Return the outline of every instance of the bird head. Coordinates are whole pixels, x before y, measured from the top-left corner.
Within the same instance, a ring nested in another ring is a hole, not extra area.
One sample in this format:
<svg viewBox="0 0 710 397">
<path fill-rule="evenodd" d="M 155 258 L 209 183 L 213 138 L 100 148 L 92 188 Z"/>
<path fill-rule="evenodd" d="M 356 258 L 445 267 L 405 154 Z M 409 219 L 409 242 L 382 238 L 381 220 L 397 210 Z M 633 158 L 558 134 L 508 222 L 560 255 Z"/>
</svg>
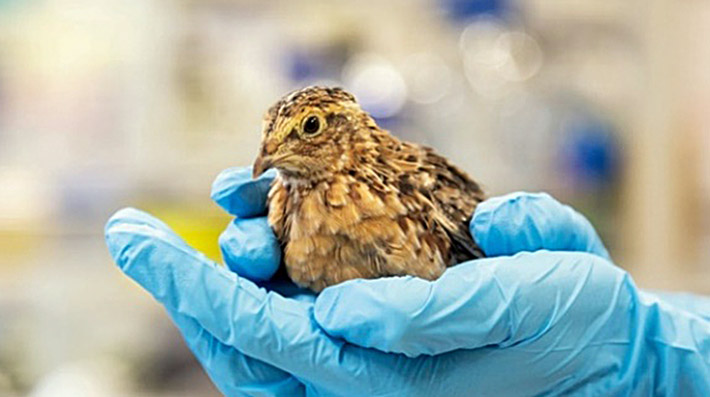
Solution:
<svg viewBox="0 0 710 397">
<path fill-rule="evenodd" d="M 312 177 L 342 167 L 342 156 L 348 146 L 348 141 L 363 123 L 375 123 L 358 105 L 353 95 L 340 88 L 332 88 L 312 86 L 287 94 L 268 110 L 264 118 L 260 151 L 253 165 L 253 177 L 256 178 L 270 168 L 276 168 L 283 175 L 293 178 L 303 178 Z"/>
</svg>

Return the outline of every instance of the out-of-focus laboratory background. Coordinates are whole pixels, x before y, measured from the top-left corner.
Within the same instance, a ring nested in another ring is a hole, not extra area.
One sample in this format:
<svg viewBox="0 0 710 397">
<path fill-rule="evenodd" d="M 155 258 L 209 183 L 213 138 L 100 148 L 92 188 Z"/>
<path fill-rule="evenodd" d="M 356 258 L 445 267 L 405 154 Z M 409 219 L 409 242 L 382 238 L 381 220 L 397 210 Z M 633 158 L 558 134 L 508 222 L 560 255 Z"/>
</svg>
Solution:
<svg viewBox="0 0 710 397">
<path fill-rule="evenodd" d="M 546 191 L 579 209 L 594 222 L 619 265 L 629 269 L 640 286 L 710 293 L 710 3 L 699 0 L 572 0 L 561 2 L 534 0 L 259 1 L 255 0 L 0 0 L 0 395 L 64 396 L 158 395 L 217 395 L 160 307 L 114 267 L 103 243 L 103 224 L 120 206 L 137 206 L 161 217 L 197 248 L 220 261 L 216 238 L 229 219 L 209 199 L 210 184 L 221 168 L 250 164 L 259 143 L 262 112 L 284 92 L 312 83 L 339 84 L 353 91 L 382 125 L 405 139 L 426 143 L 452 158 L 496 195 L 517 190 Z"/>
</svg>

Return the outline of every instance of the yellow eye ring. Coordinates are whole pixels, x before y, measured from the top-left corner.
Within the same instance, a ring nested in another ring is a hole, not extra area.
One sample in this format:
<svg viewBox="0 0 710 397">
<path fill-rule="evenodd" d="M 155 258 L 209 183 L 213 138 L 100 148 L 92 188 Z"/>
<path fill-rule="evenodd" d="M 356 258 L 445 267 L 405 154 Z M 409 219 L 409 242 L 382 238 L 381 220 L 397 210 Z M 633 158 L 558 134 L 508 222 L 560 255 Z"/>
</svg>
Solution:
<svg viewBox="0 0 710 397">
<path fill-rule="evenodd" d="M 302 135 L 308 137 L 312 137 L 316 136 L 322 132 L 325 127 L 325 123 L 324 119 L 320 115 L 314 114 L 310 114 L 303 119 L 301 125 L 301 129 Z"/>
</svg>

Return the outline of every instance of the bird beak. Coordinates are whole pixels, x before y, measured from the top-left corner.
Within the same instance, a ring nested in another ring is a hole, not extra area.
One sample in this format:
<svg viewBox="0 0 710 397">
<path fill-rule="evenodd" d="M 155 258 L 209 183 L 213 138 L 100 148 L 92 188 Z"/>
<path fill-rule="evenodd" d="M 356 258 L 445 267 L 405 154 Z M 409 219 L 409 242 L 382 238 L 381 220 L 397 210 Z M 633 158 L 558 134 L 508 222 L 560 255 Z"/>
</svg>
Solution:
<svg viewBox="0 0 710 397">
<path fill-rule="evenodd" d="M 273 162 L 271 156 L 267 155 L 259 154 L 254 163 L 252 168 L 253 168 L 252 178 L 255 179 L 262 175 L 264 172 L 273 167 Z"/>
</svg>

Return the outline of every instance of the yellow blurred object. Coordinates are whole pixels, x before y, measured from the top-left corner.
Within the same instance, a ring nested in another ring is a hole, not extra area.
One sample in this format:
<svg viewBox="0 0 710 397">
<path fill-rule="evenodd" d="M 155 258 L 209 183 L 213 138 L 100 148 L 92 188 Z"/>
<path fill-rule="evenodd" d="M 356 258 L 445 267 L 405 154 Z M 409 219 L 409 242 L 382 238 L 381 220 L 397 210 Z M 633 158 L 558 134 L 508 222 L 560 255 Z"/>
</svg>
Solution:
<svg viewBox="0 0 710 397">
<path fill-rule="evenodd" d="M 192 247 L 218 263 L 222 263 L 221 255 L 218 243 L 219 236 L 226 226 L 230 218 L 215 206 L 202 206 L 179 203 L 165 205 L 159 202 L 143 203 L 139 207 L 162 220 L 168 225 Z"/>
<path fill-rule="evenodd" d="M 41 245 L 42 236 L 37 233 L 38 227 L 27 230 L 14 230 L 0 229 L 0 252 L 2 252 L 2 263 L 8 262 L 6 266 L 0 266 L 0 274 L 2 274 L 10 268 L 14 268 L 13 263 L 22 263 L 14 260 L 18 258 L 25 259 L 35 250 L 37 246 Z"/>
<path fill-rule="evenodd" d="M 50 215 L 56 210 L 56 200 L 48 186 L 48 178 L 39 169 L 16 167 L 0 167 L 0 254 L 0 275 L 5 275 L 7 270 L 17 268 L 20 260 L 30 258 L 43 243 L 47 235 L 56 232 L 54 220 Z"/>
</svg>

